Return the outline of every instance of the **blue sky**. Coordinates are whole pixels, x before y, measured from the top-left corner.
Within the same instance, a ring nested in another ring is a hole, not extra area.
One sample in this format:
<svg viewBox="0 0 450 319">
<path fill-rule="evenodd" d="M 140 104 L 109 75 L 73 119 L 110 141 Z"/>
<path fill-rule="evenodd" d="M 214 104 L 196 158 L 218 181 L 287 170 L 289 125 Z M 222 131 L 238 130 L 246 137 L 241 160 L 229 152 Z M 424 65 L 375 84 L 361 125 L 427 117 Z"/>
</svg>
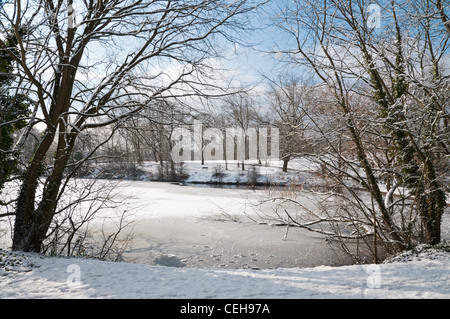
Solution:
<svg viewBox="0 0 450 319">
<path fill-rule="evenodd" d="M 270 2 L 251 14 L 250 28 L 253 29 L 238 35 L 240 41 L 236 43 L 230 43 L 226 44 L 225 57 L 224 62 L 227 67 L 239 71 L 240 75 L 239 79 L 243 81 L 252 83 L 267 82 L 267 78 L 275 78 L 285 73 L 286 64 L 280 60 L 281 55 L 276 53 L 276 47 L 282 42 L 286 41 L 285 36 L 274 27 L 272 19 L 273 13 L 277 11 L 280 4 L 284 2 L 279 0 L 271 0 Z M 263 89 L 265 86 L 261 83 L 258 88 Z"/>
</svg>

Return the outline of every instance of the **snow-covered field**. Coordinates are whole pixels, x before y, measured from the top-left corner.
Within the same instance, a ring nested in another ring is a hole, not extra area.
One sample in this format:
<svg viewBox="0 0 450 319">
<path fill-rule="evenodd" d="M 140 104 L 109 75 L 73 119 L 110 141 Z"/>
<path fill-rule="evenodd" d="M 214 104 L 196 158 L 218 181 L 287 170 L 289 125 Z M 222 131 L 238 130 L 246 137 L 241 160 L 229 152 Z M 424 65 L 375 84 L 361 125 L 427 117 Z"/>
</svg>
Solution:
<svg viewBox="0 0 450 319">
<path fill-rule="evenodd" d="M 115 263 L 90 259 L 70 258 L 52 258 L 31 254 L 1 254 L 3 267 L 0 271 L 0 298 L 100 298 L 129 299 L 153 298 L 164 299 L 168 298 L 199 299 L 273 299 L 326 298 L 403 298 L 446 299 L 450 297 L 450 252 L 423 250 L 425 251 L 400 258 L 396 262 L 377 265 L 363 265 L 336 267 L 321 266 L 312 268 L 301 269 L 243 270 L 178 268 L 125 263 Z"/>
</svg>

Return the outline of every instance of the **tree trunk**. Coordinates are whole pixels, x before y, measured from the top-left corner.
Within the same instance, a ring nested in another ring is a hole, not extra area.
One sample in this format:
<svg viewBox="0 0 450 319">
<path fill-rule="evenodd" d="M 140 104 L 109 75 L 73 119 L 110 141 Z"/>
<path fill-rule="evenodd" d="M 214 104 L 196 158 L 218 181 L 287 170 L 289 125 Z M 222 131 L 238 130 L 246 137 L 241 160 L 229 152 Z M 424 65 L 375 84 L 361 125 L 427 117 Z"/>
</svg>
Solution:
<svg viewBox="0 0 450 319">
<path fill-rule="evenodd" d="M 283 172 L 287 172 L 288 167 L 289 157 L 285 157 L 283 160 L 283 164 L 282 169 Z"/>
<path fill-rule="evenodd" d="M 40 213 L 35 211 L 35 199 L 38 186 L 38 179 L 44 167 L 44 163 L 45 157 L 53 141 L 55 135 L 54 132 L 47 131 L 42 141 L 36 151 L 27 170 L 24 174 L 23 181 L 16 205 L 16 215 L 14 224 L 13 243 L 12 250 L 18 250 L 38 252 L 40 248 L 38 237 L 41 232 L 41 227 L 43 218 Z"/>
<path fill-rule="evenodd" d="M 38 208 L 31 211 L 21 211 L 24 212 L 20 214 L 18 209 L 14 227 L 13 250 L 18 250 L 28 252 L 34 252 L 39 253 L 41 252 L 42 244 L 46 237 L 46 235 L 52 221 L 56 205 L 56 198 L 61 181 L 57 181 L 53 182 L 50 182 L 43 195 Z"/>
<path fill-rule="evenodd" d="M 36 192 L 39 186 L 38 179 L 44 165 L 45 156 L 39 153 L 37 153 L 27 171 L 22 186 L 18 199 L 18 203 L 16 209 L 16 217 L 14 227 L 14 233 L 12 250 L 41 253 L 42 244 L 46 237 L 47 232 L 53 219 L 57 203 L 57 199 L 63 176 L 64 170 L 66 166 L 74 145 L 75 138 L 73 135 L 69 145 L 67 145 L 65 137 L 61 137 L 58 144 L 53 171 L 46 181 L 39 204 L 35 209 L 35 200 Z M 41 144 L 39 149 L 43 149 L 50 139 L 53 140 L 50 133 L 50 137 Z"/>
<path fill-rule="evenodd" d="M 434 167 L 430 160 L 426 160 L 424 164 L 424 182 L 425 186 L 423 191 L 417 194 L 419 198 L 418 203 L 421 218 L 425 231 L 425 243 L 432 245 L 440 244 L 441 238 L 441 221 L 446 205 L 446 198 L 445 193 L 437 181 Z"/>
</svg>

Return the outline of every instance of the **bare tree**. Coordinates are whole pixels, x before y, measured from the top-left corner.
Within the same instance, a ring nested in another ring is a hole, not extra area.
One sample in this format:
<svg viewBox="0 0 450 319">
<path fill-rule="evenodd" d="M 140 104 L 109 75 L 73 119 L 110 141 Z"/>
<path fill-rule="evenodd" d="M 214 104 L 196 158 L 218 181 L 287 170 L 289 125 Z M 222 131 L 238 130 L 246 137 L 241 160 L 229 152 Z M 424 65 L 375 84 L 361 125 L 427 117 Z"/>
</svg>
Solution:
<svg viewBox="0 0 450 319">
<path fill-rule="evenodd" d="M 118 181 L 103 180 L 99 183 L 94 179 L 72 179 L 66 187 L 66 191 L 58 201 L 57 211 L 48 231 L 47 237 L 43 243 L 42 253 L 51 255 L 84 256 L 120 261 L 124 250 L 131 244 L 131 232 L 133 221 L 131 213 L 132 208 L 130 202 L 131 198 L 118 200 L 114 198 L 125 186 Z"/>
<path fill-rule="evenodd" d="M 227 98 L 223 107 L 226 116 L 228 116 L 230 124 L 235 128 L 244 133 L 243 142 L 239 141 L 240 137 L 236 137 L 236 147 L 239 148 L 238 143 L 243 143 L 243 148 L 241 145 L 244 154 L 239 154 L 239 151 L 236 152 L 238 163 L 238 167 L 240 166 L 243 172 L 245 169 L 245 161 L 247 157 L 246 150 L 245 152 L 246 146 L 249 142 L 249 135 L 248 137 L 249 130 L 255 121 L 256 115 L 255 103 L 252 98 L 249 94 L 244 92 L 245 93 L 236 94 Z M 227 139 L 229 138 L 227 134 Z"/>
<path fill-rule="evenodd" d="M 303 85 L 296 80 L 292 79 L 278 84 L 274 84 L 274 86 L 269 94 L 270 103 L 269 104 L 273 118 L 271 124 L 278 128 L 280 132 L 280 156 L 283 163 L 282 171 L 287 172 L 289 160 L 301 154 L 306 126 L 305 119 L 306 115 L 305 110 L 308 109 L 310 101 L 309 97 L 313 91 L 309 86 Z"/>
<path fill-rule="evenodd" d="M 277 25 L 292 40 L 290 48 L 278 48 L 292 64 L 308 68 L 326 93 L 323 100 L 318 102 L 329 107 L 323 117 L 338 124 L 333 131 L 325 130 L 323 124 L 317 117 L 308 115 L 311 125 L 322 139 L 322 143 L 314 148 L 313 159 L 323 164 L 324 170 L 341 188 L 338 192 L 332 192 L 331 196 L 344 199 L 338 210 L 344 213 L 337 217 L 353 226 L 360 239 L 365 237 L 369 232 L 372 239 L 367 245 L 373 250 L 374 260 L 378 260 L 376 248 L 380 246 L 387 252 L 401 250 L 424 242 L 431 244 L 439 243 L 441 222 L 445 207 L 445 172 L 441 170 L 449 144 L 447 97 L 448 75 L 443 58 L 448 52 L 449 35 L 445 31 L 446 26 L 445 15 L 427 1 L 409 1 L 402 4 L 392 1 L 385 5 L 379 3 L 380 14 L 375 16 L 382 25 L 373 23 L 368 1 L 318 1 L 299 0 L 286 6 L 276 20 Z M 350 144 L 350 154 L 336 147 L 342 141 Z M 327 214 L 329 218 L 320 217 L 317 221 L 331 220 L 336 226 L 336 215 Z M 369 198 L 358 192 L 355 183 L 370 194 Z M 382 180 L 387 177 L 389 184 L 385 192 L 382 188 Z M 362 222 L 365 226 L 359 229 Z"/>
<path fill-rule="evenodd" d="M 254 7 L 250 1 L 149 1 L 145 0 L 51 1 L 18 0 L 4 6 L 1 12 L 3 28 L 9 27 L 16 35 L 24 29 L 25 35 L 17 44 L 17 54 L 0 39 L 0 47 L 15 60 L 22 89 L 35 101 L 38 108 L 37 116 L 30 121 L 29 128 L 39 124 L 44 127 L 43 134 L 24 173 L 15 211 L 13 249 L 39 252 L 56 212 L 57 200 L 65 190 L 69 176 L 64 174 L 79 136 L 91 130 L 110 126 L 113 133 L 126 119 L 152 107 L 156 100 L 185 97 L 190 95 L 207 94 L 208 90 L 217 89 L 215 85 L 205 82 L 211 68 L 206 68 L 208 59 L 216 56 L 216 41 L 231 40 L 229 29 L 244 28 L 244 15 Z M 48 170 L 48 176 L 41 180 L 43 170 Z M 87 160 L 88 156 L 79 161 L 78 165 Z M 39 188 L 43 189 L 41 195 L 36 194 Z M 52 167 L 44 167 L 47 160 Z M 16 146 L 19 150 L 23 139 Z M 50 152 L 53 144 L 56 152 Z"/>
<path fill-rule="evenodd" d="M 448 7 L 449 6 L 445 7 L 443 2 L 446 2 L 441 0 L 437 0 L 435 1 L 431 1 L 429 2 L 434 3 L 438 12 L 438 16 L 439 16 L 447 32 L 450 33 L 450 21 L 448 15 Z"/>
</svg>

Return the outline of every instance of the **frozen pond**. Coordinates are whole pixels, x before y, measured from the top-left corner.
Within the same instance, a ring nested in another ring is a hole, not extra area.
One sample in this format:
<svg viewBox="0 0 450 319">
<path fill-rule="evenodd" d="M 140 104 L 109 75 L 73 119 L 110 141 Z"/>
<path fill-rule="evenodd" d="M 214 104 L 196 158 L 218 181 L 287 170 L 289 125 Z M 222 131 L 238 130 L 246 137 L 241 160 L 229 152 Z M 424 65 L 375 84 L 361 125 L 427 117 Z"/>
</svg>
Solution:
<svg viewBox="0 0 450 319">
<path fill-rule="evenodd" d="M 267 224 L 259 224 L 254 221 L 255 215 L 249 201 L 258 201 L 267 193 L 262 190 L 255 190 L 182 186 L 169 183 L 149 182 L 126 182 L 127 186 L 120 191 L 121 196 L 134 196 L 133 202 L 138 206 L 133 229 L 132 248 L 125 253 L 126 261 L 148 264 L 156 264 L 175 267 L 216 268 L 254 268 L 259 269 L 283 267 L 311 267 L 319 265 L 340 265 L 350 263 L 344 256 L 338 257 L 340 253 L 329 248 L 323 236 L 301 229 L 290 227 L 286 238 L 286 227 Z"/>
<path fill-rule="evenodd" d="M 177 267 L 210 268 L 240 268 L 263 269 L 271 268 L 310 267 L 321 265 L 337 266 L 351 264 L 349 258 L 340 251 L 337 245 L 330 246 L 323 235 L 299 228 L 280 226 L 255 212 L 254 203 L 267 198 L 268 194 L 264 189 L 226 188 L 189 186 L 169 183 L 142 181 L 126 181 L 122 182 L 112 182 L 115 193 L 114 200 L 129 204 L 120 210 L 127 210 L 127 220 L 132 221 L 132 228 L 126 229 L 133 237 L 123 256 L 125 261 L 129 262 Z M 448 209 L 443 221 L 442 238 L 450 241 L 450 220 Z M 108 208 L 98 215 L 113 221 L 115 211 Z M 299 198 L 306 205 L 313 203 L 313 199 L 308 197 L 308 192 L 303 192 Z M 109 181 L 99 181 L 99 189 L 106 189 Z M 4 242 L 9 236 L 2 236 Z M 5 247 L 9 244 L 1 242 Z"/>
<path fill-rule="evenodd" d="M 322 236 L 305 230 L 290 227 L 286 238 L 286 227 L 267 224 L 259 224 L 254 221 L 255 215 L 249 201 L 261 199 L 266 193 L 262 190 L 255 190 L 182 186 L 168 183 L 148 182 L 130 182 L 128 186 L 121 191 L 122 196 L 133 195 L 139 206 L 133 231 L 133 246 L 125 254 L 126 260 L 141 263 L 180 267 L 256 268 L 299 267 L 311 267 L 319 265 L 339 265 L 348 263 L 345 257 L 338 257 L 339 252 L 332 251 Z"/>
<path fill-rule="evenodd" d="M 121 196 L 135 196 L 133 202 L 139 205 L 133 230 L 133 246 L 125 254 L 126 260 L 138 263 L 183 267 L 252 268 L 261 269 L 283 267 L 312 267 L 320 265 L 344 265 L 352 262 L 335 245 L 333 249 L 322 235 L 298 228 L 290 227 L 286 236 L 287 227 L 268 224 L 258 224 L 251 202 L 260 201 L 268 193 L 263 190 L 197 187 L 155 182 L 129 182 L 127 187 L 121 191 Z M 447 214 L 443 231 L 443 238 L 450 238 L 448 229 L 449 219 Z"/>
</svg>

